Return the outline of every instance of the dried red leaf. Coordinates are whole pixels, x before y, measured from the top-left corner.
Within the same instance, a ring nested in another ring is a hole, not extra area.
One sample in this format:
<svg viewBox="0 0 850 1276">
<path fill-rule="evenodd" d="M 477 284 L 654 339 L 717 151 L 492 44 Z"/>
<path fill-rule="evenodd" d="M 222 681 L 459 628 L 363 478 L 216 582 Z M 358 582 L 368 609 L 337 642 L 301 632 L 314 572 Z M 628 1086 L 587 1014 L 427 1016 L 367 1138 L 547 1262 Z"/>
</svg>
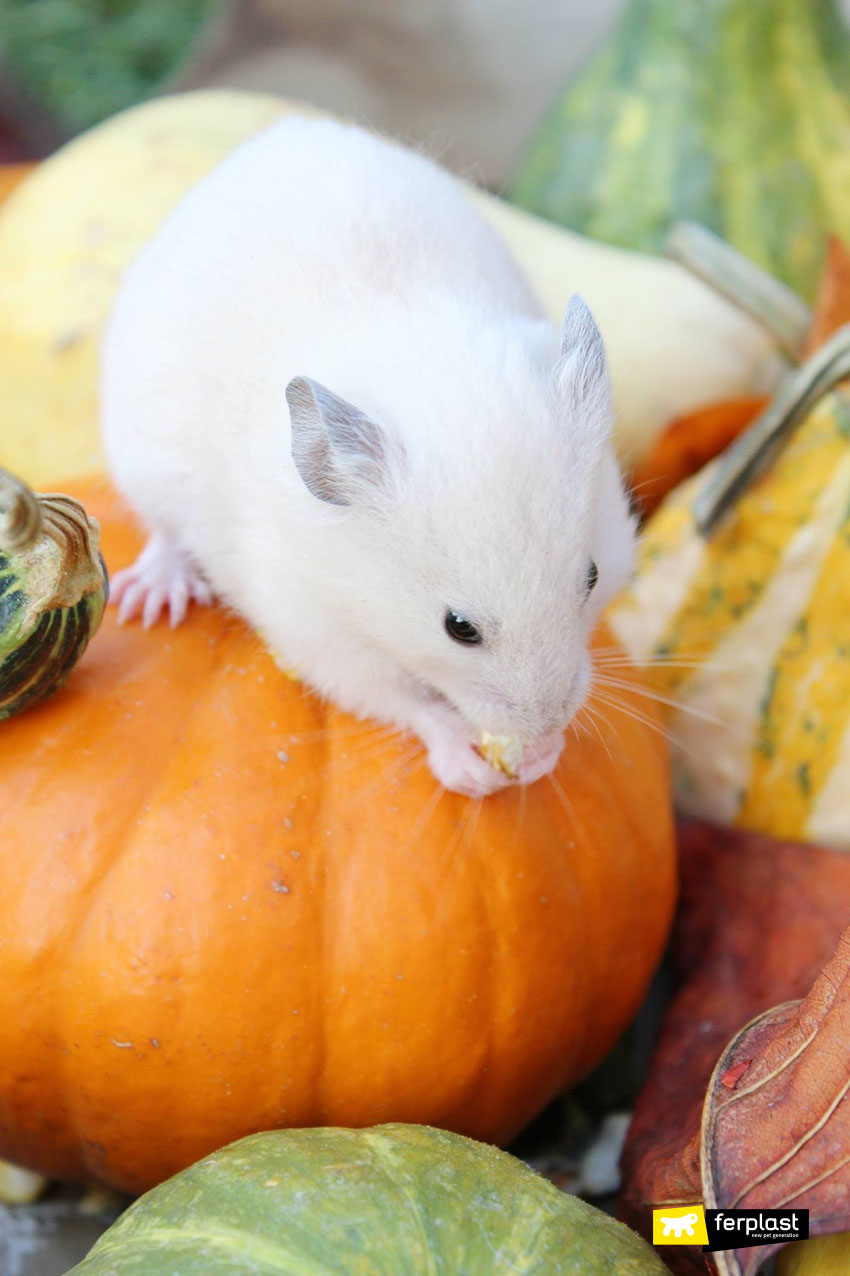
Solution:
<svg viewBox="0 0 850 1276">
<path fill-rule="evenodd" d="M 808 1208 L 811 1235 L 850 1229 L 850 1029 L 850 927 L 842 935 L 836 951 L 803 1001 L 774 1007 L 744 1028 L 724 1050 L 706 1094 L 701 1145 L 701 1159 L 705 1206 L 713 1208 Z M 720 1276 L 753 1276 L 781 1244 L 718 1253 L 715 1260 Z M 722 1087 L 722 1072 L 738 1067 L 744 1053 L 750 1059 L 747 1082 L 734 1094 Z"/>
<path fill-rule="evenodd" d="M 816 846 L 777 842 L 770 838 L 695 822 L 680 826 L 682 897 L 673 940 L 674 996 L 663 1022 L 650 1072 L 637 1105 L 624 1152 L 621 1206 L 625 1219 L 645 1235 L 651 1236 L 652 1207 L 701 1201 L 700 1134 L 704 1098 L 718 1059 L 729 1041 L 748 1021 L 779 1003 L 805 996 L 834 950 L 850 914 L 850 856 Z M 668 1246 L 660 1253 L 675 1274 L 706 1273 L 706 1261 L 697 1248 Z M 756 1055 L 749 1046 L 725 1062 L 723 1072 Z M 737 1091 L 722 1091 L 731 1099 Z"/>
<path fill-rule="evenodd" d="M 806 354 L 814 352 L 836 331 L 845 324 L 850 323 L 850 248 L 836 236 L 831 236 L 828 242 L 824 268 L 814 309 L 814 319 L 807 346 Z"/>
</svg>

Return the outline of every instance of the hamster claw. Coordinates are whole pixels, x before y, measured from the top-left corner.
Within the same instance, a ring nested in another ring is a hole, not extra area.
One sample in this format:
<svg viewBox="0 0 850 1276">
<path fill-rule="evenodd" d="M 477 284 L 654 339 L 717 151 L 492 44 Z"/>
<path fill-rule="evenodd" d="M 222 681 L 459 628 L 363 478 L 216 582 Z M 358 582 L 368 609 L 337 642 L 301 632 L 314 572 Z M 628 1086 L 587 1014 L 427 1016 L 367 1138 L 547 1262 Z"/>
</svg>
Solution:
<svg viewBox="0 0 850 1276">
<path fill-rule="evenodd" d="M 144 628 L 149 629 L 158 622 L 163 612 L 167 611 L 172 629 L 180 624 L 186 616 L 190 602 L 209 606 L 214 599 L 211 589 L 190 560 L 161 533 L 154 533 L 133 565 L 117 573 L 111 581 L 110 602 L 118 607 L 118 624 L 140 617 Z"/>
</svg>

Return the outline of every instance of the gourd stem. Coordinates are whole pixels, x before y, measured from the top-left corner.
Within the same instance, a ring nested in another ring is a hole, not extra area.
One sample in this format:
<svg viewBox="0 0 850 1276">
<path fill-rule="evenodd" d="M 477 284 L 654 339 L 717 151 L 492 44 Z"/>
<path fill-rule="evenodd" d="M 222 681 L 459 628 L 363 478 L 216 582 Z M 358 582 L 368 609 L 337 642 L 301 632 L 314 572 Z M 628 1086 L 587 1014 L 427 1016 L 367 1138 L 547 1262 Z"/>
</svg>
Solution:
<svg viewBox="0 0 850 1276">
<path fill-rule="evenodd" d="M 39 536 L 42 526 L 42 514 L 39 498 L 21 481 L 0 466 L 0 551 L 11 552 L 21 550 L 32 543 Z"/>
<path fill-rule="evenodd" d="M 693 502 L 693 513 L 697 530 L 704 536 L 708 536 L 742 492 L 768 464 L 793 428 L 806 416 L 815 404 L 839 382 L 850 376 L 850 325 L 845 325 L 799 369 L 787 378 L 772 401 L 754 422 L 723 454 L 710 478 Z"/>
<path fill-rule="evenodd" d="M 771 333 L 780 347 L 794 362 L 799 363 L 803 356 L 813 320 L 812 312 L 804 300 L 796 293 L 703 226 L 688 222 L 678 222 L 672 229 L 666 243 L 666 254 L 690 271 L 751 316 Z"/>
</svg>

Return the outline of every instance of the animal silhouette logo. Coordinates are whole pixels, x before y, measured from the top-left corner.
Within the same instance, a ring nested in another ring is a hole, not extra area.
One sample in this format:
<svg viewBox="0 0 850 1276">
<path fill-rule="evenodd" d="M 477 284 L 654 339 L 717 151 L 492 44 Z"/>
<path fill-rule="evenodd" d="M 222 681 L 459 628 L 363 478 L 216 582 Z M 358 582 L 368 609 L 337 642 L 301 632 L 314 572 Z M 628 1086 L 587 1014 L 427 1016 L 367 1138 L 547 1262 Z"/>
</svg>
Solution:
<svg viewBox="0 0 850 1276">
<path fill-rule="evenodd" d="M 669 1236 L 672 1232 L 679 1239 L 685 1232 L 690 1237 L 694 1237 L 694 1226 L 699 1220 L 698 1213 L 692 1212 L 678 1217 L 671 1217 L 662 1215 L 660 1220 L 663 1225 L 663 1236 Z"/>
<path fill-rule="evenodd" d="M 680 1207 L 670 1207 L 653 1210 L 653 1243 L 657 1245 L 708 1245 L 704 1211 L 702 1205 L 693 1204 Z"/>
</svg>

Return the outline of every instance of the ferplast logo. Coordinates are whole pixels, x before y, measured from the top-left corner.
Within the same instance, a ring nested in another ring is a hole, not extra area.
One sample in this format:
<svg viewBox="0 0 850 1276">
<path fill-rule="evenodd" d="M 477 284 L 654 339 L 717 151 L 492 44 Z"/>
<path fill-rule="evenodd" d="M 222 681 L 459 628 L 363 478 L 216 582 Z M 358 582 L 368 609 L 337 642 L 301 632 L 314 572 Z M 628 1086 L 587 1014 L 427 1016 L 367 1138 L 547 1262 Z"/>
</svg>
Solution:
<svg viewBox="0 0 850 1276">
<path fill-rule="evenodd" d="M 708 1245 L 708 1239 L 704 1209 L 700 1203 L 681 1207 L 667 1207 L 653 1210 L 653 1245 Z"/>
<path fill-rule="evenodd" d="M 751 1210 L 738 1208 L 722 1209 L 714 1208 L 704 1209 L 701 1204 L 653 1209 L 653 1245 L 682 1245 L 701 1246 L 704 1252 L 752 1247 L 809 1238 L 809 1209 L 767 1209 Z"/>
</svg>

